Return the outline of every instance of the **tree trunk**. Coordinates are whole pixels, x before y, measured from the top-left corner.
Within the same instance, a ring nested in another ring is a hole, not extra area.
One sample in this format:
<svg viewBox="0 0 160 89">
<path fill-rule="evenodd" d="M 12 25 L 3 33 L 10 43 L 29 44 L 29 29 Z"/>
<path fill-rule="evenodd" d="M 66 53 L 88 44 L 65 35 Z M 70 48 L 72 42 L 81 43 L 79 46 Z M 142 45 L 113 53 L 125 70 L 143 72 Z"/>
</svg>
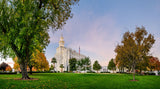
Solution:
<svg viewBox="0 0 160 89">
<path fill-rule="evenodd" d="M 61 68 L 61 74 L 63 72 L 63 68 Z"/>
<path fill-rule="evenodd" d="M 140 67 L 140 75 L 142 75 L 142 69 Z"/>
<path fill-rule="evenodd" d="M 135 81 L 135 68 L 133 66 L 133 81 Z"/>
<path fill-rule="evenodd" d="M 124 72 L 124 68 L 123 66 L 122 72 Z"/>
<path fill-rule="evenodd" d="M 32 64 L 29 68 L 30 68 L 30 74 L 32 74 L 32 66 L 33 68 Z"/>
<path fill-rule="evenodd" d="M 97 72 L 98 74 L 98 69 Z"/>
<path fill-rule="evenodd" d="M 28 77 L 27 68 L 27 63 L 25 62 L 23 63 L 21 63 L 20 66 L 22 75 L 22 79 L 30 79 L 29 75 Z"/>
<path fill-rule="evenodd" d="M 53 69 L 55 73 L 55 63 L 53 63 Z"/>
</svg>

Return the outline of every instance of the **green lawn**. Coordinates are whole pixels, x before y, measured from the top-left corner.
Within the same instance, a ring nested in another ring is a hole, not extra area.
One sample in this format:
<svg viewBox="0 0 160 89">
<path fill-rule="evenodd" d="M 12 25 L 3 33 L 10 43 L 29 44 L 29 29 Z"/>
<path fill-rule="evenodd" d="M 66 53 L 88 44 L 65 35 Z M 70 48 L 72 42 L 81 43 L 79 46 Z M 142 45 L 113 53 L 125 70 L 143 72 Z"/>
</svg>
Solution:
<svg viewBox="0 0 160 89">
<path fill-rule="evenodd" d="M 1 74 L 0 77 L 0 89 L 9 88 L 15 88 L 20 89 L 24 88 L 26 89 L 37 88 L 60 89 L 67 89 L 65 88 L 76 89 L 160 89 L 160 76 L 136 76 L 136 79 L 140 81 L 130 81 L 128 80 L 132 79 L 132 75 L 126 74 L 82 74 L 64 73 L 36 73 L 32 75 L 29 76 L 33 78 L 37 78 L 40 80 L 28 80 L 30 81 L 24 80 L 14 80 L 14 78 L 20 78 L 21 76 L 21 74 L 16 75 L 18 74 L 11 75 Z"/>
</svg>

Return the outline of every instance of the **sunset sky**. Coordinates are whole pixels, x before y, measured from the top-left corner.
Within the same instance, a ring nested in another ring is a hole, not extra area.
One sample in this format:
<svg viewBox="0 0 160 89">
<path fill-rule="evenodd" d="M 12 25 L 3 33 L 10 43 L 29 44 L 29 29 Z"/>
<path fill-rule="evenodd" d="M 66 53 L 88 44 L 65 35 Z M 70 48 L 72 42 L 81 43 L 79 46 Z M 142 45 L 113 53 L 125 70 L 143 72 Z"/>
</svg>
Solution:
<svg viewBox="0 0 160 89">
<path fill-rule="evenodd" d="M 50 43 L 46 50 L 45 54 L 48 60 L 50 60 L 55 55 L 56 49 L 58 46 L 58 42 L 60 38 L 60 37 L 62 33 L 65 41 L 65 46 L 73 49 L 77 51 L 77 53 L 80 45 L 81 53 L 83 54 L 90 57 L 92 61 L 98 60 L 102 66 L 107 66 L 108 62 L 111 58 L 115 58 L 115 54 L 114 50 L 117 44 L 121 41 L 123 34 L 127 31 L 134 32 L 136 27 L 139 26 L 139 27 L 144 26 L 148 32 L 154 35 L 156 40 L 156 41 L 151 50 L 150 54 L 160 59 L 160 0 L 80 0 L 79 5 L 73 6 L 73 18 L 68 20 L 66 25 L 60 30 L 53 33 L 52 31 L 49 32 L 50 36 Z M 10 60 L 6 61 L 9 62 L 13 62 Z M 4 61 L 3 59 L 1 62 Z"/>
</svg>

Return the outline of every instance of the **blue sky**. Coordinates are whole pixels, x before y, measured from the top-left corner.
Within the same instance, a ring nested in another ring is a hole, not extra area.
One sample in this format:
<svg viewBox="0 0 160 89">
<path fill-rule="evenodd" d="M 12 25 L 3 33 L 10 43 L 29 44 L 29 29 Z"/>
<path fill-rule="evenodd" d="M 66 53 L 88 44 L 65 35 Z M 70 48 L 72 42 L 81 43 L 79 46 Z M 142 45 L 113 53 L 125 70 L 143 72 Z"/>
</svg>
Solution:
<svg viewBox="0 0 160 89">
<path fill-rule="evenodd" d="M 117 44 L 120 43 L 121 39 L 123 35 L 126 31 L 131 31 L 131 32 L 135 31 L 136 26 L 140 26 L 141 27 L 143 25 L 149 33 L 153 34 L 155 37 L 156 41 L 151 50 L 150 54 L 160 59 L 160 0 L 80 0 L 79 5 L 73 6 L 73 7 L 72 11 L 74 15 L 73 18 L 68 20 L 66 25 L 60 30 L 53 33 L 52 31 L 49 32 L 50 36 L 50 41 L 51 41 L 46 50 L 45 54 L 48 60 L 49 60 L 53 57 L 54 57 L 60 36 L 63 34 L 65 42 L 65 46 L 73 49 L 77 51 L 78 53 L 79 45 L 81 49 L 81 53 L 85 55 L 90 57 L 92 61 L 98 60 L 102 66 L 107 66 L 108 62 L 111 58 L 115 58 L 115 55 L 114 50 Z M 8 62 L 12 62 L 9 59 Z"/>
</svg>

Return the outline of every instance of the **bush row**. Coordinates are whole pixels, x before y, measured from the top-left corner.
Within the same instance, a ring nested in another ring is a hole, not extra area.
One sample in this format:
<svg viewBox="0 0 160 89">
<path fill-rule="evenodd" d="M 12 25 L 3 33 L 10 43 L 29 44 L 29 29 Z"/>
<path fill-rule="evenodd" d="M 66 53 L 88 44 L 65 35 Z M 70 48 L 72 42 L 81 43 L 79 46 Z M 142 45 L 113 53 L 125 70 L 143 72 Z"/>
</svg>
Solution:
<svg viewBox="0 0 160 89">
<path fill-rule="evenodd" d="M 59 72 L 53 71 L 34 71 L 31 73 L 61 73 L 58 71 Z M 17 74 L 17 72 L 9 72 L 5 71 L 5 72 L 0 71 L 0 74 Z M 144 73 L 144 75 L 157 75 L 155 73 L 151 73 L 147 72 L 148 73 Z M 115 72 L 118 73 L 129 74 L 131 73 L 123 72 Z M 91 71 L 87 71 L 87 73 L 95 73 L 97 72 Z M 64 71 L 63 73 L 74 73 L 72 72 Z M 111 73 L 109 72 L 99 72 L 102 73 Z M 157 74 L 160 75 L 160 72 Z M 21 73 L 20 71 L 19 73 Z M 29 71 L 28 73 L 30 73 Z"/>
<path fill-rule="evenodd" d="M 0 74 L 17 74 L 17 72 L 0 72 Z"/>
</svg>

